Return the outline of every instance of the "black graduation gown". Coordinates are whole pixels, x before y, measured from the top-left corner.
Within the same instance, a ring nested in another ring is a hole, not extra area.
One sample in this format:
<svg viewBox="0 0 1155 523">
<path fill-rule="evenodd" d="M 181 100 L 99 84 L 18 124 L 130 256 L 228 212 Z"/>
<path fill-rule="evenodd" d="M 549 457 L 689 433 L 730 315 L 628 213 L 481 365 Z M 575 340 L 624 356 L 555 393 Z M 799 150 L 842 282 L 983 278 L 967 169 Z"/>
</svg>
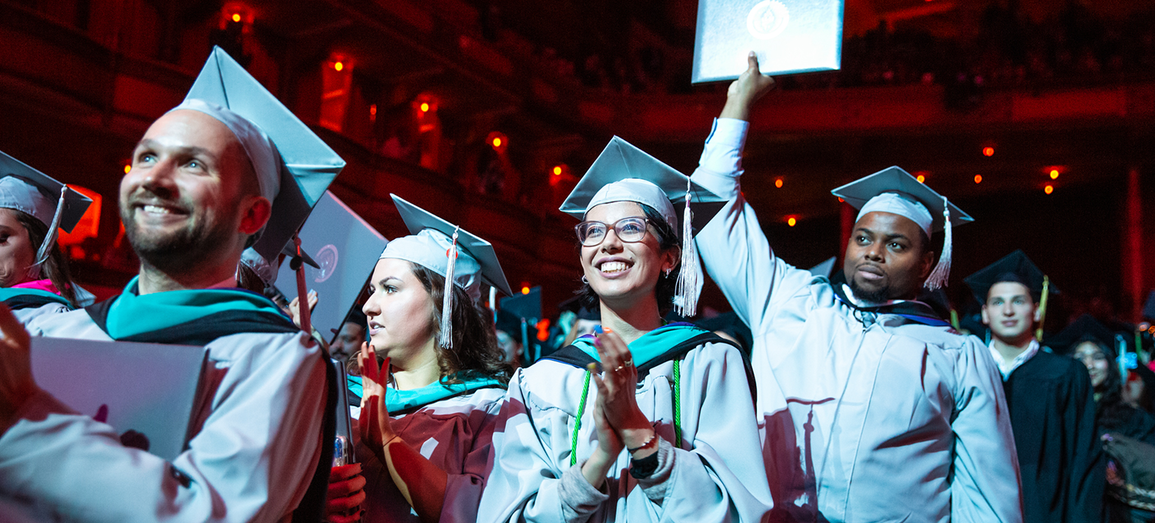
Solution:
<svg viewBox="0 0 1155 523">
<path fill-rule="evenodd" d="M 1084 365 L 1070 358 L 1041 351 L 1014 370 L 1004 384 L 1021 473 L 1025 523 L 1096 522 L 1103 520 L 1103 498 L 1105 486 L 1105 461 L 1095 425 L 1095 405 L 1089 377 Z"/>
</svg>

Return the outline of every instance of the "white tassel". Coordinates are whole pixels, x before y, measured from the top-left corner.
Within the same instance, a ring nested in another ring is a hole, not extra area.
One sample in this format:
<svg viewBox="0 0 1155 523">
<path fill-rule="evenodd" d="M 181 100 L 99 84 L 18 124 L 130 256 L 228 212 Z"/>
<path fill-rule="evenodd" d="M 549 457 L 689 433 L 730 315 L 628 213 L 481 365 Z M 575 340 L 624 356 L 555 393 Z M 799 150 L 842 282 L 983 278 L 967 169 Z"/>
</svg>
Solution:
<svg viewBox="0 0 1155 523">
<path fill-rule="evenodd" d="M 946 287 L 951 267 L 952 245 L 952 228 L 951 223 L 949 202 L 945 196 L 943 197 L 944 209 L 944 236 L 942 252 L 935 268 L 928 277 L 924 285 L 927 288 L 933 290 Z"/>
<path fill-rule="evenodd" d="M 447 252 L 448 262 L 445 277 L 445 282 L 440 325 L 439 346 L 444 349 L 451 349 L 453 337 L 452 326 L 452 309 L 453 303 L 452 299 L 454 288 L 454 276 L 456 259 L 458 255 L 458 248 L 457 244 L 459 227 L 456 227 L 452 237 L 452 243 L 450 248 Z"/>
<path fill-rule="evenodd" d="M 689 178 L 687 178 L 687 189 L 685 199 L 685 207 L 683 215 L 680 271 L 675 288 L 674 309 L 677 314 L 687 318 L 695 315 L 700 285 L 699 278 L 701 274 L 699 257 L 694 244 L 692 224 L 692 213 L 691 206 L 692 184 Z"/>
<path fill-rule="evenodd" d="M 53 219 L 49 225 L 47 233 L 42 244 L 37 253 L 36 260 L 33 266 L 38 266 L 44 263 L 48 258 L 57 239 L 59 225 L 63 213 L 63 209 L 65 202 L 65 196 L 68 189 L 67 185 L 63 185 L 61 191 Z"/>
</svg>

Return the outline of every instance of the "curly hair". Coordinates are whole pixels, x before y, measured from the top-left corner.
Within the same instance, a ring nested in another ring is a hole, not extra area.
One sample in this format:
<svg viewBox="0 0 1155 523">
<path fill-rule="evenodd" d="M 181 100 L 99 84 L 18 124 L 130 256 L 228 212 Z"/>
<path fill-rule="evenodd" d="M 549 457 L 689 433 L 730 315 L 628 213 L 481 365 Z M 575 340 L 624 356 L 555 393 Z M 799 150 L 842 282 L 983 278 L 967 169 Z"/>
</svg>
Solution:
<svg viewBox="0 0 1155 523">
<path fill-rule="evenodd" d="M 650 206 L 638 203 L 648 221 L 653 226 L 660 248 L 663 252 L 669 249 L 680 247 L 680 241 L 674 228 L 668 224 L 663 216 Z M 672 309 L 677 280 L 681 270 L 680 261 L 670 273 L 660 273 L 655 289 L 655 297 L 657 301 L 660 315 L 665 316 Z M 583 281 L 582 287 L 575 292 L 582 306 L 592 310 L 598 307 L 600 298 L 588 283 Z M 577 248 L 579 253 L 582 246 L 579 241 Z"/>
<path fill-rule="evenodd" d="M 78 306 L 75 290 L 72 284 L 72 279 L 67 259 L 59 245 L 53 245 L 46 260 L 40 267 L 42 277 L 49 279 L 55 287 L 74 309 Z M 12 209 L 7 209 L 15 214 L 17 221 L 27 230 L 34 254 L 39 250 L 48 234 L 48 226 L 36 218 L 26 213 Z"/>
</svg>

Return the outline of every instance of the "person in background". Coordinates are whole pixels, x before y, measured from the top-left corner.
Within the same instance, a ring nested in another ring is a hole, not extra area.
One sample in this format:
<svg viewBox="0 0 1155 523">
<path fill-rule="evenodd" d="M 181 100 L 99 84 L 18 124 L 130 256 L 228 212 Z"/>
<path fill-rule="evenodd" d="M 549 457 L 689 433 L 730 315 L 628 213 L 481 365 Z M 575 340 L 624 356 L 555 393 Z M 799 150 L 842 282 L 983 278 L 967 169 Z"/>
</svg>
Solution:
<svg viewBox="0 0 1155 523">
<path fill-rule="evenodd" d="M 1086 368 L 1072 359 L 1042 350 L 1035 334 L 1044 317 L 1047 295 L 1056 293 L 1048 278 L 1020 251 L 1016 251 L 964 279 L 982 305 L 981 318 L 991 332 L 990 351 L 1001 372 L 1021 472 L 1025 523 L 1100 522 L 1104 515 L 1105 461 L 1096 429 L 1093 387 Z"/>
<path fill-rule="evenodd" d="M 79 288 L 72 281 L 67 258 L 56 243 L 58 227 L 70 233 L 92 202 L 89 198 L 0 151 L 0 302 L 7 306 L 22 323 L 26 323 L 38 315 L 64 312 L 82 305 L 82 296 L 78 297 Z"/>
<path fill-rule="evenodd" d="M 1126 403 L 1122 397 L 1123 382 L 1118 357 L 1120 347 L 1127 347 L 1130 341 L 1127 334 L 1113 332 L 1090 315 L 1083 315 L 1047 342 L 1055 353 L 1069 355 L 1086 366 L 1094 392 L 1096 408 L 1097 434 L 1106 446 L 1111 439 L 1126 439 L 1138 446 L 1147 446 L 1140 453 L 1155 456 L 1155 417 Z M 1108 496 L 1106 500 L 1108 520 L 1113 523 L 1148 523 L 1155 520 L 1155 510 L 1130 506 L 1121 499 L 1120 490 L 1127 490 L 1115 457 L 1108 455 L 1106 478 Z"/>
<path fill-rule="evenodd" d="M 353 308 L 343 323 L 334 343 L 330 345 L 330 353 L 333 358 L 343 362 L 347 362 L 359 353 L 362 344 L 366 341 L 367 327 L 367 318 L 361 310 Z"/>
<path fill-rule="evenodd" d="M 370 295 L 362 310 L 368 319 L 370 343 L 363 343 L 357 360 L 363 389 L 361 413 L 355 438 L 356 464 L 334 467 L 331 479 L 328 521 L 341 523 L 347 521 L 400 522 L 475 521 L 479 498 L 493 460 L 490 442 L 511 369 L 503 363 L 488 312 L 479 303 L 483 281 L 509 295 L 511 291 L 491 244 L 393 195 L 395 203 L 412 235 L 389 241 L 370 277 Z M 347 515 L 359 505 L 364 511 Z"/>
</svg>

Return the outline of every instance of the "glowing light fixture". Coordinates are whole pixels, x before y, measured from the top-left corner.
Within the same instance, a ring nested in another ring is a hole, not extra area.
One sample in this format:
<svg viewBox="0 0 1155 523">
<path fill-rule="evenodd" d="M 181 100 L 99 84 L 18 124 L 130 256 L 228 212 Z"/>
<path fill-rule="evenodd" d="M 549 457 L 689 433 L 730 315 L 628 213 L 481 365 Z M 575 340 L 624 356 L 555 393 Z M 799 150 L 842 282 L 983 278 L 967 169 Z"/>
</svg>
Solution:
<svg viewBox="0 0 1155 523">
<path fill-rule="evenodd" d="M 554 176 L 559 176 L 562 174 L 563 170 L 562 166 L 558 165 L 559 166 L 555 166 L 552 168 L 552 172 Z"/>
<path fill-rule="evenodd" d="M 242 17 L 240 13 L 233 13 L 231 17 L 231 19 L 234 23 L 238 23 L 241 21 Z"/>
<path fill-rule="evenodd" d="M 1044 188 L 1044 192 L 1049 195 L 1053 193 L 1054 189 L 1054 187 L 1050 184 L 1046 184 Z"/>
<path fill-rule="evenodd" d="M 775 186 L 776 188 L 780 188 L 783 186 L 783 182 L 784 183 L 782 178 L 777 178 L 775 181 Z"/>
<path fill-rule="evenodd" d="M 792 217 L 788 217 L 787 222 L 788 226 L 792 227 L 796 225 L 797 221 L 796 217 L 790 216 Z"/>
<path fill-rule="evenodd" d="M 916 179 L 920 183 L 924 183 L 925 179 L 925 176 L 921 174 L 919 174 Z"/>
<path fill-rule="evenodd" d="M 530 293 L 530 287 L 525 285 L 523 285 L 521 289 L 521 294 L 525 295 Z"/>
<path fill-rule="evenodd" d="M 974 176 L 974 183 L 979 184 L 983 181 L 983 178 L 981 174 Z"/>
<path fill-rule="evenodd" d="M 424 113 L 424 112 L 428 112 L 430 109 L 430 104 L 426 102 L 422 102 L 419 107 L 420 111 Z"/>
<path fill-rule="evenodd" d="M 132 168 L 132 165 L 130 164 L 126 164 L 124 167 L 124 174 L 129 174 Z"/>
<path fill-rule="evenodd" d="M 990 146 L 987 146 L 982 149 L 983 156 L 990 157 L 994 155 L 995 151 L 994 147 Z"/>
<path fill-rule="evenodd" d="M 1059 170 L 1055 169 L 1050 169 L 1049 174 L 1050 178 L 1054 180 L 1058 178 L 1060 174 Z"/>
<path fill-rule="evenodd" d="M 343 70 L 344 68 L 344 63 L 340 61 L 336 61 L 338 62 L 334 62 L 333 66 L 334 70 L 339 72 Z"/>
</svg>

